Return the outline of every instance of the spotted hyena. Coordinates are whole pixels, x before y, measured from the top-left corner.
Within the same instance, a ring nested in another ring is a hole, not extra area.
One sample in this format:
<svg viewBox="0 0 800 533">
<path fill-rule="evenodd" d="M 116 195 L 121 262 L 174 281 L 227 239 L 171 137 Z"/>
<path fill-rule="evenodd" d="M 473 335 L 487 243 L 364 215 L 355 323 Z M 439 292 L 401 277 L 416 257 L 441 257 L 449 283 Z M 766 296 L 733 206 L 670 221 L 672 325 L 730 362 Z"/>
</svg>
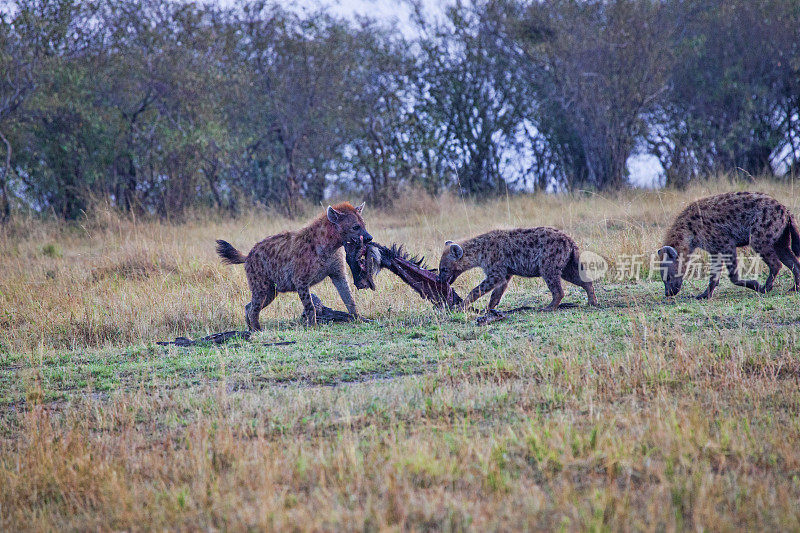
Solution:
<svg viewBox="0 0 800 533">
<path fill-rule="evenodd" d="M 579 271 L 579 250 L 574 241 L 560 230 L 548 226 L 526 229 L 496 230 L 459 242 L 447 241 L 440 260 L 439 269 L 440 281 L 450 284 L 465 271 L 479 266 L 487 277 L 469 293 L 461 306 L 465 308 L 485 294 L 492 292 L 487 310 L 493 310 L 502 297 L 512 276 L 542 277 L 554 297 L 545 310 L 556 310 L 564 296 L 561 279 L 582 287 L 587 293 L 589 304 L 597 306 L 597 302 L 591 281 L 582 281 Z"/>
<path fill-rule="evenodd" d="M 345 275 L 340 249 L 347 240 L 362 240 L 368 242 L 373 239 L 366 230 L 362 214 L 364 204 L 354 208 L 349 202 L 328 207 L 326 212 L 298 231 L 285 232 L 268 237 L 255 245 L 246 257 L 224 240 L 217 240 L 217 252 L 227 264 L 244 264 L 252 298 L 245 308 L 245 316 L 248 327 L 252 330 L 260 330 L 259 314 L 262 309 L 271 303 L 279 292 L 297 292 L 304 307 L 304 317 L 309 324 L 316 324 L 316 313 L 309 288 L 328 277 L 332 280 L 349 313 L 357 317 L 357 311 Z"/>
<path fill-rule="evenodd" d="M 770 291 L 782 264 L 787 265 L 794 277 L 794 290 L 800 289 L 800 265 L 796 257 L 800 252 L 800 238 L 794 219 L 787 208 L 769 195 L 752 192 L 734 192 L 712 196 L 695 201 L 679 214 L 667 232 L 664 245 L 658 252 L 661 259 L 661 275 L 665 285 L 665 295 L 669 297 L 677 294 L 681 287 L 689 255 L 697 248 L 705 249 L 711 256 L 711 275 L 707 289 L 696 297 L 700 299 L 710 299 L 719 282 L 722 264 L 726 265 L 732 283 L 763 293 Z M 743 280 L 739 278 L 736 253 L 737 247 L 750 245 L 762 258 L 769 268 L 769 274 L 763 287 L 755 280 Z"/>
</svg>

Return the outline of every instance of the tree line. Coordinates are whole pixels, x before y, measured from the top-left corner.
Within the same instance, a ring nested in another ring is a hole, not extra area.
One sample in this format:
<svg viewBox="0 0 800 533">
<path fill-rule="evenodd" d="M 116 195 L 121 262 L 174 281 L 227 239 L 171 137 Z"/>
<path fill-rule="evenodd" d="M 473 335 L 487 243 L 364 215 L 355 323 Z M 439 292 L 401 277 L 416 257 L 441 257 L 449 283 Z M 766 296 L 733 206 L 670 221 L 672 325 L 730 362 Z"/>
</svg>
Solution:
<svg viewBox="0 0 800 533">
<path fill-rule="evenodd" d="M 17 211 L 34 211 L 72 220 L 98 201 L 126 210 L 170 217 L 198 207 L 234 212 L 252 204 L 276 206 L 292 214 L 300 202 L 320 203 L 332 190 L 357 194 L 385 206 L 410 186 L 436 194 L 447 189 L 479 197 L 521 190 L 614 189 L 628 185 L 627 160 L 635 153 L 653 154 L 664 168 L 666 186 L 676 186 L 717 173 L 791 175 L 798 170 L 800 145 L 800 0 L 476 0 L 454 3 L 435 16 L 413 4 L 412 28 L 405 31 L 369 17 L 340 18 L 324 10 L 300 13 L 281 8 L 278 2 L 252 0 L 232 8 L 173 0 L 18 0 L 0 5 L 0 219 L 7 220 Z"/>
</svg>

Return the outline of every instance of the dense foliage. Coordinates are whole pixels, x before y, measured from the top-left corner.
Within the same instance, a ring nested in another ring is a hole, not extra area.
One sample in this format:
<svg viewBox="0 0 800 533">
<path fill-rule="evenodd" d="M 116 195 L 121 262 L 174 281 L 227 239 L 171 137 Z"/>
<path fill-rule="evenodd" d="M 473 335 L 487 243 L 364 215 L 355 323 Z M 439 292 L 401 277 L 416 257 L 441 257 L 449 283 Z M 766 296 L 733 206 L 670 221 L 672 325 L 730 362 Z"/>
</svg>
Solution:
<svg viewBox="0 0 800 533">
<path fill-rule="evenodd" d="M 7 220 L 15 210 L 33 210 L 71 219 L 97 201 L 122 209 L 174 217 L 192 206 L 234 211 L 248 204 L 276 205 L 292 213 L 299 201 L 319 202 L 334 189 L 356 193 L 386 206 L 406 186 L 484 196 L 520 189 L 620 188 L 628 182 L 627 160 L 635 153 L 655 154 L 664 168 L 666 185 L 679 185 L 720 171 L 783 175 L 797 171 L 800 152 L 800 3 L 796 0 L 559 0 L 551 1 L 485 0 L 454 4 L 435 17 L 418 8 L 409 32 L 368 18 L 342 19 L 323 11 L 295 13 L 281 8 L 278 2 L 250 1 L 234 8 L 155 0 L 19 0 L 0 5 L 0 219 Z"/>
</svg>

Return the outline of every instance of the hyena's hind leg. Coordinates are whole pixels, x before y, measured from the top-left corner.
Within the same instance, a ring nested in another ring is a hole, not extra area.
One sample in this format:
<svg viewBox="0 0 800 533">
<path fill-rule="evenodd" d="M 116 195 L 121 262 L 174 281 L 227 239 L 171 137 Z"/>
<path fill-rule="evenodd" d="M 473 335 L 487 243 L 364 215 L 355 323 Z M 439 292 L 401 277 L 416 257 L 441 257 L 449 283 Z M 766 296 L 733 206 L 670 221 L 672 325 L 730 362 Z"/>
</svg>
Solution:
<svg viewBox="0 0 800 533">
<path fill-rule="evenodd" d="M 774 248 L 779 260 L 792 272 L 794 279 L 794 285 L 791 291 L 796 291 L 800 290 L 800 262 L 795 256 L 791 249 L 789 239 L 781 239 L 775 243 Z"/>
<path fill-rule="evenodd" d="M 559 272 L 549 271 L 544 273 L 543 274 L 543 278 L 548 288 L 552 294 L 552 301 L 541 310 L 545 311 L 553 311 L 557 310 L 564 296 L 564 293 L 561 282 L 561 275 Z"/>
<path fill-rule="evenodd" d="M 567 265 L 561 275 L 562 279 L 584 289 L 587 295 L 588 303 L 593 306 L 597 306 L 599 305 L 596 297 L 592 281 L 585 281 L 581 279 L 578 264 L 572 259 Z"/>
<path fill-rule="evenodd" d="M 274 283 L 268 281 L 256 287 L 251 287 L 252 294 L 250 303 L 245 306 L 245 318 L 249 330 L 256 331 L 260 331 L 259 315 L 261 310 L 267 306 L 275 299 L 277 292 Z"/>
<path fill-rule="evenodd" d="M 753 250 L 758 253 L 769 268 L 769 272 L 764 285 L 758 285 L 756 291 L 763 294 L 770 292 L 773 287 L 774 281 L 779 272 L 782 267 L 782 263 L 776 251 L 776 245 L 780 240 L 777 242 L 772 242 L 762 235 L 754 235 L 751 236 L 750 246 Z"/>
<path fill-rule="evenodd" d="M 764 285 L 759 288 L 758 292 L 763 293 L 767 293 L 771 291 L 773 287 L 774 281 L 782 266 L 779 256 L 773 251 L 768 254 L 761 254 L 762 258 L 769 268 L 769 273 Z"/>
<path fill-rule="evenodd" d="M 800 290 L 800 262 L 794 255 L 789 248 L 776 248 L 776 253 L 780 260 L 792 273 L 794 277 L 794 285 L 791 291 L 796 291 Z"/>
<path fill-rule="evenodd" d="M 728 271 L 730 281 L 735 285 L 744 287 L 756 291 L 760 291 L 760 285 L 757 280 L 748 279 L 744 280 L 740 279 L 739 274 L 738 260 L 735 247 L 732 251 L 728 251 L 723 255 Z"/>
<path fill-rule="evenodd" d="M 311 295 L 309 286 L 298 286 L 297 289 L 298 295 L 304 307 L 303 318 L 306 324 L 306 325 L 313 326 L 317 324 L 316 311 Z"/>
</svg>

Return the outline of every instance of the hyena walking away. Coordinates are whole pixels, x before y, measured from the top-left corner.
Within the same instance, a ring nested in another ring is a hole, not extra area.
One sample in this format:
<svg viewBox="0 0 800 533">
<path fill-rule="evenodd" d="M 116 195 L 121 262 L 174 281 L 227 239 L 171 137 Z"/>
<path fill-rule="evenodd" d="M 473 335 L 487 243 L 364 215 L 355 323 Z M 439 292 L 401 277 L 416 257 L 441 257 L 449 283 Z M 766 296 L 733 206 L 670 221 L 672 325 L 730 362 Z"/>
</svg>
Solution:
<svg viewBox="0 0 800 533">
<path fill-rule="evenodd" d="M 556 310 L 564 295 L 561 283 L 561 278 L 586 290 L 589 304 L 596 306 L 597 302 L 592 283 L 581 279 L 579 271 L 579 250 L 574 241 L 560 230 L 548 226 L 528 229 L 495 230 L 458 243 L 447 240 L 439 265 L 440 281 L 450 284 L 465 271 L 479 266 L 487 277 L 469 293 L 461 306 L 465 308 L 485 294 L 492 292 L 487 310 L 494 309 L 502 297 L 512 276 L 542 277 L 554 297 L 545 310 Z"/>
<path fill-rule="evenodd" d="M 260 330 L 259 314 L 262 309 L 271 303 L 279 292 L 297 292 L 304 307 L 304 315 L 309 324 L 316 324 L 316 313 L 309 288 L 328 277 L 332 280 L 349 313 L 357 317 L 357 310 L 349 289 L 339 248 L 348 240 L 369 242 L 373 237 L 366 231 L 362 215 L 364 204 L 354 208 L 350 203 L 342 203 L 333 207 L 329 206 L 326 212 L 299 231 L 281 233 L 268 237 L 255 245 L 246 257 L 224 240 L 217 240 L 217 252 L 227 264 L 239 264 L 243 263 L 252 295 L 251 302 L 245 306 L 245 317 L 249 330 Z"/>
<path fill-rule="evenodd" d="M 794 290 L 800 289 L 800 264 L 795 256 L 800 255 L 800 236 L 795 222 L 789 210 L 775 199 L 763 193 L 747 192 L 733 192 L 707 197 L 694 202 L 678 215 L 666 235 L 665 244 L 658 252 L 661 259 L 661 273 L 665 286 L 665 295 L 669 297 L 677 294 L 681 287 L 689 255 L 697 248 L 705 249 L 711 256 L 711 273 L 708 288 L 696 297 L 700 299 L 710 299 L 719 282 L 722 264 L 726 265 L 732 283 L 763 293 L 770 291 L 783 263 L 794 275 Z M 755 280 L 742 280 L 739 276 L 736 253 L 738 248 L 749 245 L 760 255 L 769 268 L 769 274 L 763 287 Z"/>
</svg>

